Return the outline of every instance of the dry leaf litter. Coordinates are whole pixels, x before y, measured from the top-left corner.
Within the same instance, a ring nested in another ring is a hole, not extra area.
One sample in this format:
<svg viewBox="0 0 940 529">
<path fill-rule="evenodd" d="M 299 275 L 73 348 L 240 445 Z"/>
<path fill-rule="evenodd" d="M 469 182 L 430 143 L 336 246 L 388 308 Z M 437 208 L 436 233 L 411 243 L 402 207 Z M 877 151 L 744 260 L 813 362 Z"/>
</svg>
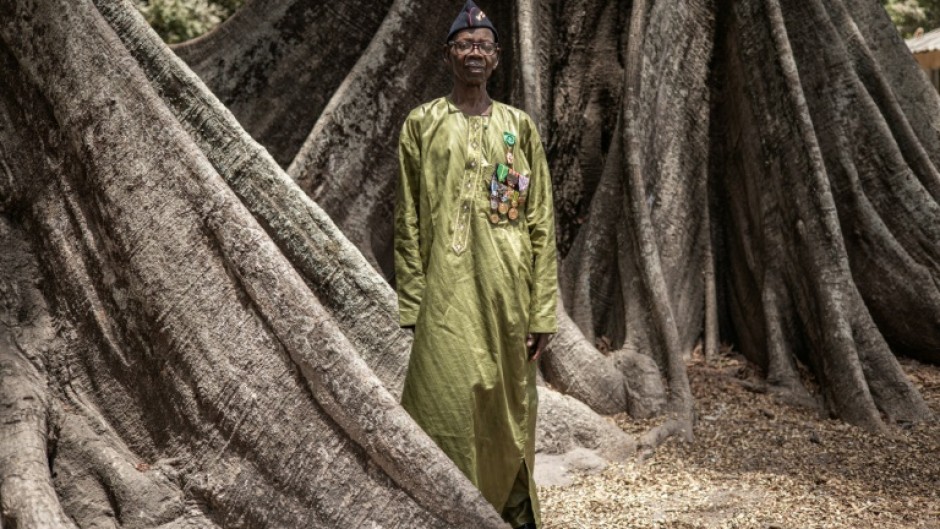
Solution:
<svg viewBox="0 0 940 529">
<path fill-rule="evenodd" d="M 689 361 L 689 375 L 696 401 L 697 419 L 692 443 L 670 438 L 646 462 L 632 461 L 612 464 L 600 473 L 577 476 L 569 486 L 539 488 L 544 529 L 645 528 L 670 529 L 826 529 L 831 528 L 940 529 L 940 421 L 892 427 L 888 434 L 872 434 L 838 420 L 820 416 L 820 411 L 785 404 L 758 390 L 761 378 L 743 358 L 727 350 L 707 365 L 697 352 Z M 901 358 L 902 365 L 935 413 L 940 417 L 940 368 Z M 612 418 L 627 432 L 638 436 L 655 425 L 657 421 L 636 421 L 624 415 Z"/>
</svg>

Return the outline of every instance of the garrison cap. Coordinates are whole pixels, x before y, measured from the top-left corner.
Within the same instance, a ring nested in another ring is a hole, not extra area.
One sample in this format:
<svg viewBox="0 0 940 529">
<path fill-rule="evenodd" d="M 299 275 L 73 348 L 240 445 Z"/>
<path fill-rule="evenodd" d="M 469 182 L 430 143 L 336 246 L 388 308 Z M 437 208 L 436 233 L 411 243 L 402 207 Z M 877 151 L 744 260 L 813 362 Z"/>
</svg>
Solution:
<svg viewBox="0 0 940 529">
<path fill-rule="evenodd" d="M 493 32 L 495 41 L 498 42 L 498 34 L 495 28 L 486 15 L 472 0 L 467 0 L 459 15 L 456 18 L 451 27 L 445 42 L 449 42 L 454 35 L 458 32 L 465 29 L 485 28 L 489 29 Z"/>
</svg>

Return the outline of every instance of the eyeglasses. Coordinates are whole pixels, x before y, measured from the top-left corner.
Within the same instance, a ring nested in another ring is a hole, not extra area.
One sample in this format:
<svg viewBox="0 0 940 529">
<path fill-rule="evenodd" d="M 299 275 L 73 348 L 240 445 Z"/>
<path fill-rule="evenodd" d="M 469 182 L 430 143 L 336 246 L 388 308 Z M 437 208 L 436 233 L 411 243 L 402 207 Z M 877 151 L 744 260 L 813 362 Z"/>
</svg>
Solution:
<svg viewBox="0 0 940 529">
<path fill-rule="evenodd" d="M 458 54 L 463 55 L 470 53 L 473 48 L 477 48 L 481 54 L 489 56 L 495 54 L 499 47 L 495 42 L 486 41 L 482 42 L 463 41 L 453 41 L 448 43 Z"/>
</svg>

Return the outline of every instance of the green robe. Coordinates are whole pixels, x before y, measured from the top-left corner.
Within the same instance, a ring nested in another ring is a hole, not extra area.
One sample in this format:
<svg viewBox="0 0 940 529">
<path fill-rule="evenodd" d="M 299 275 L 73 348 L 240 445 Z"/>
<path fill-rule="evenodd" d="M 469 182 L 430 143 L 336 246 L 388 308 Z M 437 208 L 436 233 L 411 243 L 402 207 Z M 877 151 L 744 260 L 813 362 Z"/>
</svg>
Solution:
<svg viewBox="0 0 940 529">
<path fill-rule="evenodd" d="M 399 143 L 400 171 L 395 214 L 395 266 L 401 326 L 415 325 L 415 334 L 401 404 L 506 519 L 517 524 L 526 515 L 507 511 L 511 491 L 515 502 L 527 492 L 535 524 L 541 527 L 536 487 L 532 477 L 537 406 L 536 362 L 529 362 L 525 343 L 526 333 L 556 333 L 557 272 L 552 192 L 549 171 L 539 135 L 531 118 L 521 110 L 494 101 L 490 117 L 465 115 L 447 98 L 438 98 L 411 111 L 404 124 Z M 497 224 L 491 223 L 490 182 L 496 163 L 507 162 L 504 132 L 514 135 L 513 169 L 529 177 L 528 197 L 515 221 L 502 215 Z"/>
</svg>

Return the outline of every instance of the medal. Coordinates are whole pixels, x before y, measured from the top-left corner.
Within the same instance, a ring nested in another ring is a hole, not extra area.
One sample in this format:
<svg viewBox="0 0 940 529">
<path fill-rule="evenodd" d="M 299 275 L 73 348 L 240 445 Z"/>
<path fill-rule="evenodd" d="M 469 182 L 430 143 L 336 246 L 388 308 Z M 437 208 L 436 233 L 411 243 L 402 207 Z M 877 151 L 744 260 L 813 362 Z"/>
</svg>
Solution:
<svg viewBox="0 0 940 529">
<path fill-rule="evenodd" d="M 493 224 L 498 224 L 502 215 L 506 215 L 511 220 L 516 220 L 519 216 L 519 210 L 526 202 L 526 190 L 529 184 L 529 177 L 511 169 L 514 162 L 513 148 L 517 139 L 513 133 L 506 131 L 502 134 L 504 142 L 507 147 L 506 154 L 506 163 L 497 163 L 489 185 L 490 197 L 489 203 L 491 211 L 487 218 Z"/>
<path fill-rule="evenodd" d="M 496 168 L 496 174 L 499 182 L 505 182 L 507 176 L 510 172 L 510 168 L 500 162 Z"/>
</svg>

